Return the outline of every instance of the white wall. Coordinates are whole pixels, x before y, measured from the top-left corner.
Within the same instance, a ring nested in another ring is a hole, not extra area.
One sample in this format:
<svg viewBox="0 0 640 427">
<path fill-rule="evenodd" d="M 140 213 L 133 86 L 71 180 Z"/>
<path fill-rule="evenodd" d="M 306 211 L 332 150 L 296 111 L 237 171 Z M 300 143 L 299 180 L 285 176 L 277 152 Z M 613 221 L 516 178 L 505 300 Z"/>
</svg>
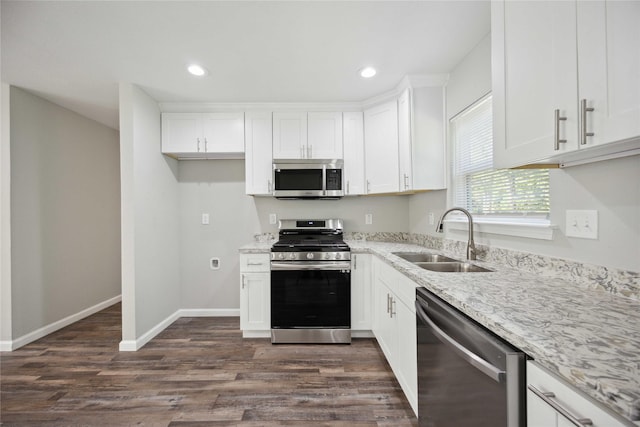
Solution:
<svg viewBox="0 0 640 427">
<path fill-rule="evenodd" d="M 177 180 L 178 164 L 176 160 L 163 156 L 160 151 L 161 129 L 160 113 L 157 102 L 135 85 L 122 83 L 120 87 L 121 182 L 122 204 L 122 288 L 123 310 L 123 341 L 130 343 L 139 339 L 176 312 L 180 307 L 179 197 Z"/>
<path fill-rule="evenodd" d="M 18 338 L 118 296 L 120 292 L 120 250 L 118 132 L 13 86 L 10 93 L 10 149 L 11 269 L 12 339 Z M 3 156 L 3 165 L 8 160 Z"/>
<path fill-rule="evenodd" d="M 407 231 L 409 198 L 388 196 L 344 198 L 340 200 L 279 200 L 269 197 L 254 197 L 245 195 L 244 160 L 210 160 L 206 161 L 179 161 L 179 181 L 180 205 L 182 309 L 237 309 L 239 305 L 239 281 L 238 248 L 253 241 L 255 234 L 270 233 L 277 235 L 277 225 L 269 225 L 269 213 L 275 213 L 279 219 L 292 218 L 340 218 L 345 220 L 345 231 Z M 221 270 L 214 271 L 209 268 L 209 260 L 213 256 L 221 259 Z M 201 213 L 210 213 L 210 225 L 201 225 Z M 365 213 L 373 213 L 373 225 L 364 225 Z"/>
<path fill-rule="evenodd" d="M 605 161 L 558 170 L 550 170 L 551 223 L 558 226 L 552 241 L 493 235 L 476 236 L 476 242 L 488 245 L 616 268 L 640 272 L 640 185 L 640 155 L 628 158 Z M 447 118 L 453 116 L 491 90 L 490 44 L 488 36 L 452 71 L 447 89 Z M 434 226 L 428 224 L 428 213 L 433 212 L 437 220 L 447 207 L 446 190 L 410 196 L 410 232 L 434 234 Z M 565 213 L 566 209 L 596 209 L 599 213 L 599 240 L 567 238 L 565 234 Z M 466 233 L 456 232 L 447 236 L 459 240 L 466 240 Z"/>
</svg>

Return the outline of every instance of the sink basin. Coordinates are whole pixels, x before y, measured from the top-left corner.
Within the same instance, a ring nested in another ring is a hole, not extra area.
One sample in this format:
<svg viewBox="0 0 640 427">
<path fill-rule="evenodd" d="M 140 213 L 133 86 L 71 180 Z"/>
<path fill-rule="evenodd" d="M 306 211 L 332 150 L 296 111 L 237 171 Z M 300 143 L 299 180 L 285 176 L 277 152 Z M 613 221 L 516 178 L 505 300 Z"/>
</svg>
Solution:
<svg viewBox="0 0 640 427">
<path fill-rule="evenodd" d="M 481 267 L 470 263 L 457 261 L 459 262 L 416 262 L 414 263 L 424 269 L 437 272 L 491 272 L 492 270 Z"/>
<path fill-rule="evenodd" d="M 459 262 L 459 261 L 442 255 L 436 254 L 423 253 L 415 252 L 394 252 L 393 254 L 403 259 L 413 263 L 430 263 L 453 262 Z"/>
</svg>

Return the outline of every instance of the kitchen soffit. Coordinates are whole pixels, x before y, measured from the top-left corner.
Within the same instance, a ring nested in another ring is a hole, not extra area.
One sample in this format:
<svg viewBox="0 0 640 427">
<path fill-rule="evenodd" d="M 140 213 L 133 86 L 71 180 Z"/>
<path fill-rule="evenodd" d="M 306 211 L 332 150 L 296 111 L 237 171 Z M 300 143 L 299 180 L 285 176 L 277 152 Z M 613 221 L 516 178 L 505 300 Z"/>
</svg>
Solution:
<svg viewBox="0 0 640 427">
<path fill-rule="evenodd" d="M 257 1 L 205 1 L 183 2 L 164 1 L 120 2 L 6 1 L 1 1 L 2 35 L 2 82 L 24 88 L 56 103 L 114 128 L 118 128 L 118 82 L 135 82 L 159 102 L 358 102 L 393 89 L 405 75 L 449 72 L 490 31 L 490 5 L 488 1 Z M 210 70 L 206 78 L 194 79 L 183 70 L 193 60 Z M 356 72 L 365 65 L 373 65 L 380 71 L 374 79 L 362 80 Z"/>
</svg>

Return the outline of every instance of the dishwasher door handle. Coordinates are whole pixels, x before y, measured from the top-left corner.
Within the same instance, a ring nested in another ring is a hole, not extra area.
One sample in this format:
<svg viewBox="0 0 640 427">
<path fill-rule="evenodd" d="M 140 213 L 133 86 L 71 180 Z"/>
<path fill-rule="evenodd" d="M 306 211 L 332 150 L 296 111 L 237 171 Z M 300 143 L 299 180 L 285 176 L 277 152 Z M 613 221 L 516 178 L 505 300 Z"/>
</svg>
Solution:
<svg viewBox="0 0 640 427">
<path fill-rule="evenodd" d="M 495 381 L 499 383 L 503 382 L 506 376 L 506 372 L 491 364 L 459 343 L 438 327 L 428 315 L 420 303 L 417 300 L 415 304 L 417 316 L 430 327 L 435 336 L 444 344 L 451 348 L 457 354 L 470 364 Z"/>
</svg>

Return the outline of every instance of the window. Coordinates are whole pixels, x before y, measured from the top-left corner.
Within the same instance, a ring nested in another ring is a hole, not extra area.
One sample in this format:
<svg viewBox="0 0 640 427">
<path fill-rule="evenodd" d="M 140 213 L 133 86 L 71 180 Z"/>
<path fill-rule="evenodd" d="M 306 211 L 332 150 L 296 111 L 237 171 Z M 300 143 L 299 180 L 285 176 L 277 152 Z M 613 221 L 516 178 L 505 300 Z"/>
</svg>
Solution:
<svg viewBox="0 0 640 427">
<path fill-rule="evenodd" d="M 524 219 L 528 222 L 549 218 L 549 169 L 494 170 L 492 158 L 493 154 L 492 145 L 493 141 L 492 130 L 492 102 L 490 94 L 453 118 L 450 123 L 452 143 L 452 170 L 453 204 L 465 208 L 473 214 L 475 219 L 490 218 L 501 218 L 506 220 L 516 218 Z"/>
</svg>

